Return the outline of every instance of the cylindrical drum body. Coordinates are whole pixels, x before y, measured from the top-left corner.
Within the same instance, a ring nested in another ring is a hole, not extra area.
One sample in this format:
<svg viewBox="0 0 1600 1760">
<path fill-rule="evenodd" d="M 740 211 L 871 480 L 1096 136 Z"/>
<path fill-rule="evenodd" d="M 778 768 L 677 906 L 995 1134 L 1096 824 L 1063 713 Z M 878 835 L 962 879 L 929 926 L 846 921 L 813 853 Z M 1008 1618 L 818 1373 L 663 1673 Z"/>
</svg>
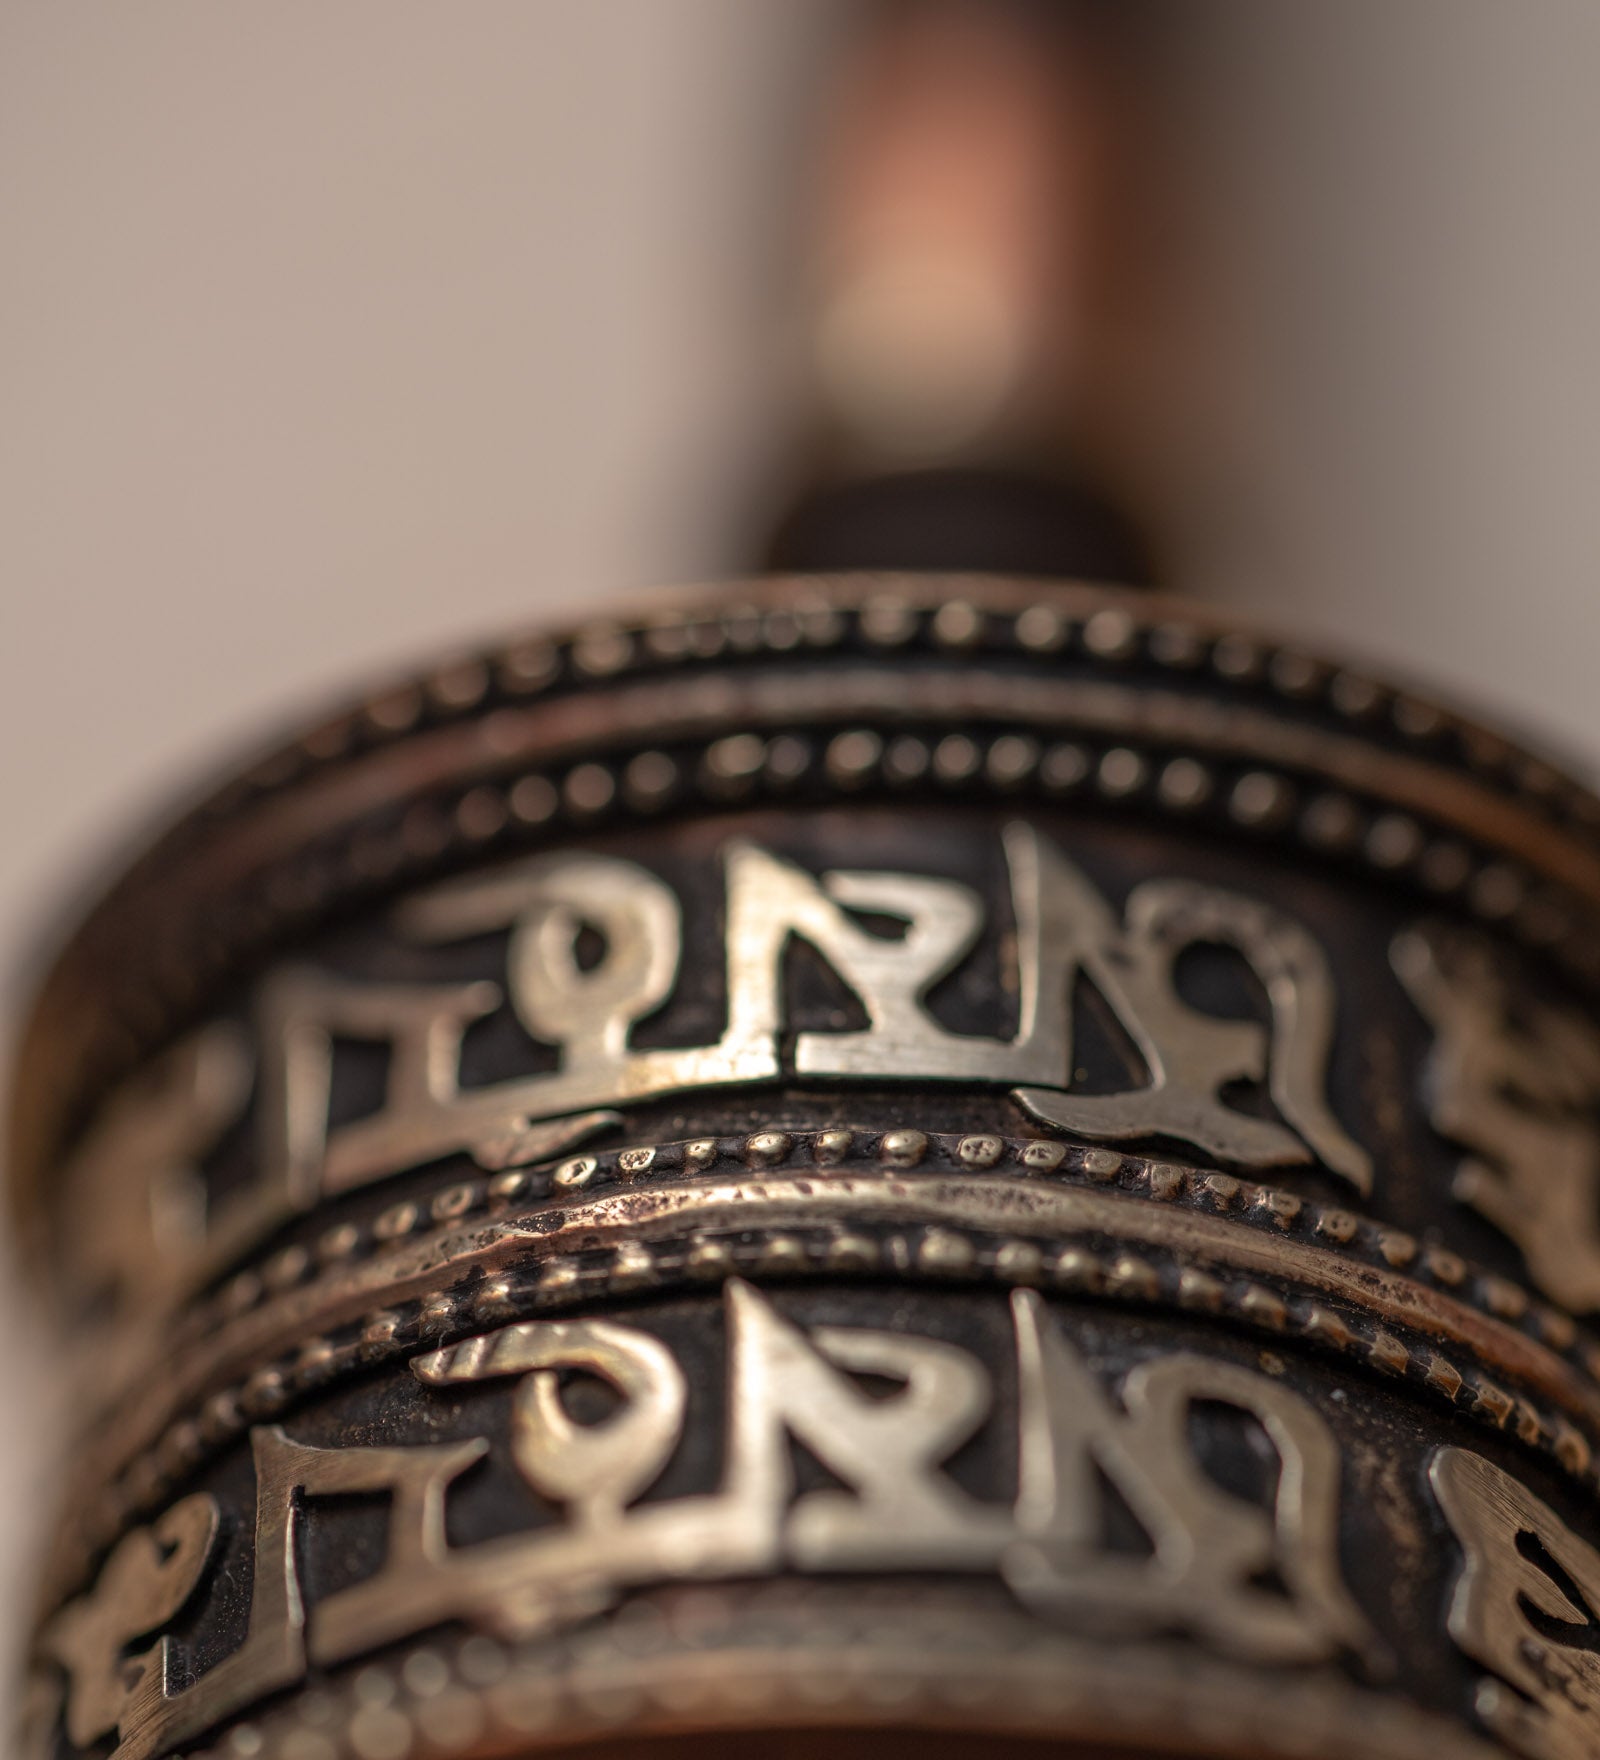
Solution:
<svg viewBox="0 0 1600 1760">
<path fill-rule="evenodd" d="M 1600 1305 L 1600 804 L 1541 762 L 1439 708 L 1162 598 L 1016 580 L 888 576 L 794 579 L 706 593 L 467 656 L 377 694 L 256 764 L 151 844 L 79 927 L 42 986 L 15 1080 L 14 1174 L 22 1227 L 68 1319 L 75 1426 L 29 1661 L 29 1753 L 42 1758 L 394 1760 L 606 1752 L 962 1751 L 1462 1760 L 1574 1760 L 1600 1751 L 1600 1339 L 1586 1318 Z"/>
</svg>

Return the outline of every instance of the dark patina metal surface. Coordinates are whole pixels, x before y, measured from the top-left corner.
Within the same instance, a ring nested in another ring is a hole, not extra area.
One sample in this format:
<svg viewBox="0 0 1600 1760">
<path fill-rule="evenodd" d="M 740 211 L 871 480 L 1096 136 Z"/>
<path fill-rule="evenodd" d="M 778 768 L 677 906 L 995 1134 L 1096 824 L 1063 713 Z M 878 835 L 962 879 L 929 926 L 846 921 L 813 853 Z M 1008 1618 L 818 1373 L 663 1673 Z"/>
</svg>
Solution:
<svg viewBox="0 0 1600 1760">
<path fill-rule="evenodd" d="M 331 720 L 207 800 L 128 870 L 55 965 L 22 1051 L 14 1139 L 19 1204 L 76 1329 L 83 1420 L 39 1608 L 29 1738 L 39 1755 L 479 1756 L 812 1730 L 1057 1743 L 1081 1753 L 1578 1757 L 1596 1751 L 1600 1252 L 1600 803 L 1531 757 L 1440 709 L 1163 599 L 1008 580 L 865 576 L 771 582 L 464 658 Z"/>
</svg>

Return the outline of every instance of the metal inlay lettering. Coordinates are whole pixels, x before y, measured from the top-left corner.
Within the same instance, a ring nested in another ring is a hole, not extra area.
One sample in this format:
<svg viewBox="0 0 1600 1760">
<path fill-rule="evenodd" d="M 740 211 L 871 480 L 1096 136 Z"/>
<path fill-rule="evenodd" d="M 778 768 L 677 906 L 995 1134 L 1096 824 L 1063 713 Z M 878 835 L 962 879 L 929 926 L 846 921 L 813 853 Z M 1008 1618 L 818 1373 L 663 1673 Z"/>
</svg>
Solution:
<svg viewBox="0 0 1600 1760">
<path fill-rule="evenodd" d="M 221 1510 L 207 1494 L 192 1496 L 122 1542 L 89 1592 L 55 1616 L 42 1645 L 67 1676 L 67 1733 L 81 1746 L 116 1733 L 115 1760 L 143 1760 L 188 1741 L 305 1674 L 452 1621 L 518 1640 L 578 1622 L 651 1583 L 812 1573 L 952 1572 L 996 1574 L 1032 1613 L 1073 1627 L 1138 1635 L 1187 1633 L 1238 1659 L 1289 1666 L 1372 1649 L 1372 1632 L 1342 1582 L 1337 1547 L 1340 1461 L 1332 1430 L 1306 1401 L 1267 1376 L 1186 1351 L 1134 1367 L 1115 1396 L 1105 1389 L 1034 1291 L 1012 1296 L 1018 1475 L 1008 1503 L 962 1489 L 945 1465 L 989 1420 L 995 1375 L 973 1351 L 937 1339 L 869 1328 L 795 1325 L 749 1284 L 728 1284 L 724 1444 L 715 1490 L 649 1499 L 685 1439 L 686 1378 L 673 1350 L 645 1329 L 602 1319 L 521 1322 L 414 1359 L 411 1369 L 426 1389 L 513 1379 L 507 1448 L 519 1476 L 558 1522 L 458 1547 L 448 1542 L 445 1517 L 452 1487 L 491 1451 L 488 1437 L 410 1446 L 309 1447 L 266 1425 L 251 1432 L 257 1483 L 252 1605 L 244 1644 L 186 1685 L 165 1626 L 205 1587 Z M 378 1568 L 308 1604 L 297 1574 L 296 1528 L 306 1502 L 365 1493 L 388 1497 L 387 1545 Z M 1223 1488 L 1193 1451 L 1191 1410 L 1226 1406 L 1257 1427 L 1277 1461 L 1262 1502 Z M 598 1423 L 570 1416 L 563 1387 L 586 1376 L 607 1384 L 616 1401 Z M 1111 1544 L 1102 1480 L 1113 1487 L 1149 1539 L 1146 1554 Z M 793 1444 L 828 1469 L 835 1487 L 797 1489 Z M 890 1384 L 888 1393 L 865 1389 L 862 1375 Z"/>
<path fill-rule="evenodd" d="M 722 1034 L 713 1044 L 639 1047 L 634 1032 L 683 989 L 709 980 L 684 968 L 683 904 L 666 882 L 630 860 L 581 852 L 541 856 L 452 880 L 404 901 L 393 924 L 411 950 L 504 936 L 503 981 L 380 983 L 301 964 L 269 974 L 258 993 L 253 1182 L 210 1203 L 190 1164 L 245 1106 L 243 1083 L 200 1076 L 227 1061 L 234 1028 L 213 1026 L 175 1051 L 143 1103 L 150 1154 L 110 1164 L 90 1146 L 70 1175 L 85 1203 L 115 1202 L 137 1212 L 148 1276 L 99 1259 L 79 1263 L 79 1280 L 96 1295 L 120 1280 L 163 1291 L 170 1300 L 318 1202 L 457 1153 L 495 1170 L 552 1157 L 618 1120 L 615 1108 L 652 1097 L 776 1081 L 969 1083 L 1008 1089 L 1034 1119 L 1092 1141 L 1178 1140 L 1220 1165 L 1257 1170 L 1317 1162 L 1364 1194 L 1371 1188 L 1371 1160 L 1332 1116 L 1325 1093 L 1336 996 L 1325 955 L 1303 927 L 1256 900 L 1172 878 L 1140 883 L 1118 913 L 1065 855 L 1024 822 L 1003 830 L 1012 917 L 999 992 L 1014 999 L 1014 1027 L 1004 1036 L 952 1031 L 929 1009 L 928 994 L 971 956 L 987 918 L 979 894 L 953 878 L 853 869 L 815 873 L 745 841 L 722 851 Z M 1252 971 L 1266 998 L 1267 1021 L 1211 1015 L 1183 1000 L 1174 974 L 1181 955 L 1203 944 L 1228 948 Z M 1075 1092 L 1074 990 L 1082 982 L 1097 992 L 1134 1053 L 1124 1089 Z M 827 1031 L 793 1019 L 783 974 L 793 944 L 807 946 L 857 1000 L 867 1024 Z M 462 1045 L 470 1029 L 508 1006 L 524 1036 L 534 1074 L 464 1086 Z M 336 1048 L 361 1042 L 383 1049 L 387 1069 L 380 1103 L 358 1117 L 332 1114 Z M 1239 1082 L 1260 1086 L 1272 1110 L 1230 1103 Z"/>
<path fill-rule="evenodd" d="M 1519 996 L 1513 1009 L 1511 991 L 1487 944 L 1474 935 L 1428 927 L 1408 931 L 1395 939 L 1391 962 L 1435 1036 L 1422 1080 L 1430 1121 L 1439 1134 L 1468 1152 L 1455 1170 L 1452 1192 L 1517 1244 L 1533 1281 L 1551 1298 L 1581 1313 L 1600 1307 L 1600 1035 L 1586 1017 L 1529 996 Z"/>
<path fill-rule="evenodd" d="M 1461 1650 L 1492 1673 L 1477 1686 L 1476 1708 L 1486 1725 L 1529 1760 L 1589 1760 L 1600 1748 L 1600 1653 L 1593 1647 L 1600 1618 L 1600 1552 L 1571 1531 L 1556 1513 L 1517 1480 L 1478 1454 L 1452 1447 L 1438 1449 L 1429 1467 L 1430 1482 L 1465 1558 L 1449 1604 L 1448 1630 Z"/>
</svg>

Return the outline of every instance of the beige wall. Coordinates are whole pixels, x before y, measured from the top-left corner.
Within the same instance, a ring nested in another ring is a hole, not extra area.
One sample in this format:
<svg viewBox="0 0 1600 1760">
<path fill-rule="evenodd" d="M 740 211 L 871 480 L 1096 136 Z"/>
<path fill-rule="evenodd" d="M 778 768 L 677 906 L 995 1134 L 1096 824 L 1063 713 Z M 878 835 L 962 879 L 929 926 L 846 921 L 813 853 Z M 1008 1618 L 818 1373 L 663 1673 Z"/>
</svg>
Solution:
<svg viewBox="0 0 1600 1760">
<path fill-rule="evenodd" d="M 835 0 L 473 0 L 302 0 L 234 9 L 199 0 L 9 0 L 0 10 L 0 712 L 11 835 L 0 848 L 0 941 L 8 967 L 62 880 L 176 785 L 343 679 L 509 621 L 722 563 L 724 535 L 771 437 L 763 305 L 796 69 L 807 64 Z M 1154 511 L 1175 539 L 1177 576 L 1476 694 L 1579 751 L 1600 746 L 1600 709 L 1588 688 L 1591 560 L 1600 548 L 1600 347 L 1596 347 L 1600 14 L 1587 0 L 1208 0 L 1179 118 L 1202 198 L 1194 275 L 1211 294 L 1205 380 L 1168 410 L 1180 473 Z"/>
<path fill-rule="evenodd" d="M 833 0 L 288 0 L 229 6 L 197 0 L 6 0 L 0 7 L 0 630 L 0 964 L 15 973 L 34 949 L 34 926 L 105 845 L 173 788 L 343 678 L 510 621 L 710 567 L 772 440 L 765 256 L 797 70 L 807 66 Z M 1178 579 L 1473 694 L 1587 759 L 1600 751 L 1592 576 L 1600 545 L 1600 208 L 1592 191 L 1600 159 L 1600 9 L 1582 0 L 1188 0 L 1205 26 L 1173 112 L 1199 202 L 1192 212 L 1199 369 L 1152 413 L 1153 480 Z M 0 1519 L 9 1519 L 30 1463 L 0 1436 Z"/>
</svg>

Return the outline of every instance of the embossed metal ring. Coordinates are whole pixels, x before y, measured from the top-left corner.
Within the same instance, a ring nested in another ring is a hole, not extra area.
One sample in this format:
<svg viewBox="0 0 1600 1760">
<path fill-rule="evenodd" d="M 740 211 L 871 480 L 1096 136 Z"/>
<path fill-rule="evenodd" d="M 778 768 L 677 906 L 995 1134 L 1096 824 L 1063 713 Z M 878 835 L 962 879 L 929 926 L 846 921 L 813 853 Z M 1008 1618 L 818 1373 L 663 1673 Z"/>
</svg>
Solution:
<svg viewBox="0 0 1600 1760">
<path fill-rule="evenodd" d="M 388 1760 L 790 1730 L 951 1733 L 1167 1754 L 1577 1756 L 1597 1744 L 1600 1308 L 1600 803 L 1538 761 L 1445 711 L 1163 599 L 997 579 L 774 581 L 475 654 L 369 697 L 224 786 L 150 846 L 78 928 L 43 985 L 15 1083 L 16 1203 L 75 1328 L 82 1423 L 32 1656 L 31 1739 L 39 1755 Z"/>
</svg>

